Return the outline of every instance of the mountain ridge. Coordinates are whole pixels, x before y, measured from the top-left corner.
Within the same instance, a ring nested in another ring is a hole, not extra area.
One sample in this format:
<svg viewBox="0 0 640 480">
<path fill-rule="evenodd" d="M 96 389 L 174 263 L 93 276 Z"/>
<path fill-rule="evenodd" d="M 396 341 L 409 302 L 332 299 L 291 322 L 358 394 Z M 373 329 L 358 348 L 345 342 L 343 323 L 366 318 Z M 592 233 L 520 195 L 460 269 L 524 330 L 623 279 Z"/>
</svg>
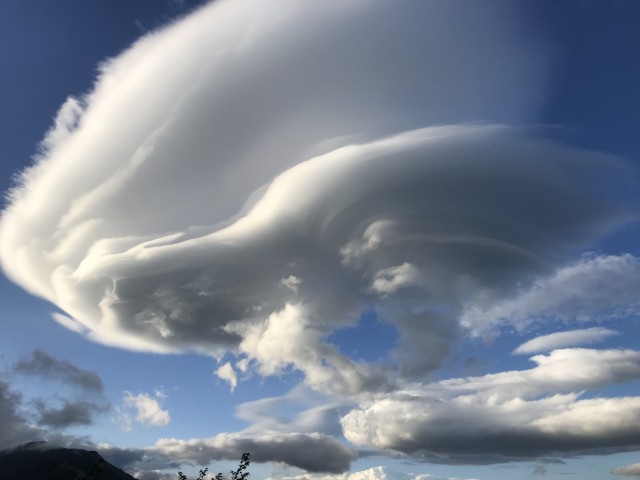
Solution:
<svg viewBox="0 0 640 480">
<path fill-rule="evenodd" d="M 0 450 L 0 480 L 27 480 L 31 479 L 46 480 L 136 480 L 130 475 L 109 463 L 97 452 L 78 448 L 68 448 L 53 446 L 41 441 L 42 442 L 31 442 L 14 447 Z"/>
</svg>

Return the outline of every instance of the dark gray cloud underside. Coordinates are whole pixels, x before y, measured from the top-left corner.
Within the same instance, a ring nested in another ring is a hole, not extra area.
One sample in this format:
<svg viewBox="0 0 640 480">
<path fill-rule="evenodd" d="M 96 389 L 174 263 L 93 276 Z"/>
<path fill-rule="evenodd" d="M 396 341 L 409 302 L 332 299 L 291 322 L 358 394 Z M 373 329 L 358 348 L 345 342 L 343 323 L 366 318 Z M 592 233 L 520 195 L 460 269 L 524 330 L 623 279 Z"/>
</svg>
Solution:
<svg viewBox="0 0 640 480">
<path fill-rule="evenodd" d="M 96 372 L 82 369 L 74 365 L 66 359 L 58 359 L 38 348 L 33 351 L 31 355 L 20 360 L 14 365 L 14 370 L 18 373 L 26 375 L 33 375 L 45 378 L 59 380 L 70 385 L 79 387 L 90 392 L 101 393 L 103 390 L 103 383 L 101 378 Z"/>
</svg>

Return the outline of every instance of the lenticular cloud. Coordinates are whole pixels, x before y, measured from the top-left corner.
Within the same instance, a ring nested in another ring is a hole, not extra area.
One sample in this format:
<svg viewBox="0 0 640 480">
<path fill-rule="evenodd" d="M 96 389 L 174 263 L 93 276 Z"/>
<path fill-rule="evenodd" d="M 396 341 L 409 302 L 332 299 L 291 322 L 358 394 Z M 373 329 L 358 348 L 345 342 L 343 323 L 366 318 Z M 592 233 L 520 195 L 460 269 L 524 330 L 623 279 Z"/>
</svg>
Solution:
<svg viewBox="0 0 640 480">
<path fill-rule="evenodd" d="M 51 301 L 65 313 L 55 315 L 60 323 L 107 345 L 162 352 L 193 350 L 216 356 L 232 351 L 245 358 L 238 365 L 225 364 L 224 377 L 232 379 L 251 362 L 266 375 L 297 367 L 313 387 L 346 393 L 391 388 L 389 377 L 377 366 L 355 362 L 324 340 L 332 330 L 356 323 L 363 309 L 372 306 L 399 331 L 399 345 L 392 354 L 405 378 L 416 378 L 436 368 L 461 332 L 460 315 L 516 294 L 514 287 L 549 274 L 584 244 L 624 218 L 621 208 L 607 199 L 601 185 L 622 170 L 618 160 L 545 141 L 523 126 L 535 111 L 546 74 L 543 52 L 521 31 L 516 13 L 488 2 L 475 9 L 458 2 L 407 2 L 401 9 L 381 1 L 257 2 L 218 1 L 167 28 L 144 37 L 123 54 L 103 64 L 93 92 L 65 102 L 32 167 L 24 172 L 11 194 L 0 225 L 0 260 L 7 275 L 32 293 Z"/>
</svg>

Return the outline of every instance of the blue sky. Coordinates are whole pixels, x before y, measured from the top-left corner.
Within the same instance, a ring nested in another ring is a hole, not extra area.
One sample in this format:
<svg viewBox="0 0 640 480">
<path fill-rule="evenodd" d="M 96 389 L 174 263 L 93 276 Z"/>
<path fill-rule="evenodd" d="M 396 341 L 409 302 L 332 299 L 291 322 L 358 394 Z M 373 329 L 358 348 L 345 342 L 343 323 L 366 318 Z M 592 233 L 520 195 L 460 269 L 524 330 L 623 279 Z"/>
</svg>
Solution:
<svg viewBox="0 0 640 480">
<path fill-rule="evenodd" d="M 121 0 L 53 3 L 27 0 L 0 4 L 1 185 L 6 197 L 0 222 L 0 254 L 3 333 L 0 340 L 0 448 L 35 439 L 95 449 L 142 480 L 175 478 L 178 468 L 192 474 L 202 464 L 225 472 L 250 450 L 254 477 L 374 480 L 560 478 L 610 479 L 640 476 L 640 352 L 638 348 L 640 271 L 638 209 L 640 96 L 639 6 L 633 1 L 443 2 L 356 0 L 352 2 Z"/>
</svg>

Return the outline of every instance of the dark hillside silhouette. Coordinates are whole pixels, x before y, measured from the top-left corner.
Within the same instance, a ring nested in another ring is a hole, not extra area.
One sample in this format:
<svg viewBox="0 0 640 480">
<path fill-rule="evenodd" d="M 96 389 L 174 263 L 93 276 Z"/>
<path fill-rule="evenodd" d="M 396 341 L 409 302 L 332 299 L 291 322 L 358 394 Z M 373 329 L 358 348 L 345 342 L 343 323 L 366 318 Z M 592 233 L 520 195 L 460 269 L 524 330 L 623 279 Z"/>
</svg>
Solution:
<svg viewBox="0 0 640 480">
<path fill-rule="evenodd" d="M 73 449 L 49 446 L 44 442 L 32 442 L 20 446 L 0 451 L 0 480 L 122 480 L 136 480 L 132 476 L 105 461 L 97 452 L 79 449 Z"/>
</svg>

